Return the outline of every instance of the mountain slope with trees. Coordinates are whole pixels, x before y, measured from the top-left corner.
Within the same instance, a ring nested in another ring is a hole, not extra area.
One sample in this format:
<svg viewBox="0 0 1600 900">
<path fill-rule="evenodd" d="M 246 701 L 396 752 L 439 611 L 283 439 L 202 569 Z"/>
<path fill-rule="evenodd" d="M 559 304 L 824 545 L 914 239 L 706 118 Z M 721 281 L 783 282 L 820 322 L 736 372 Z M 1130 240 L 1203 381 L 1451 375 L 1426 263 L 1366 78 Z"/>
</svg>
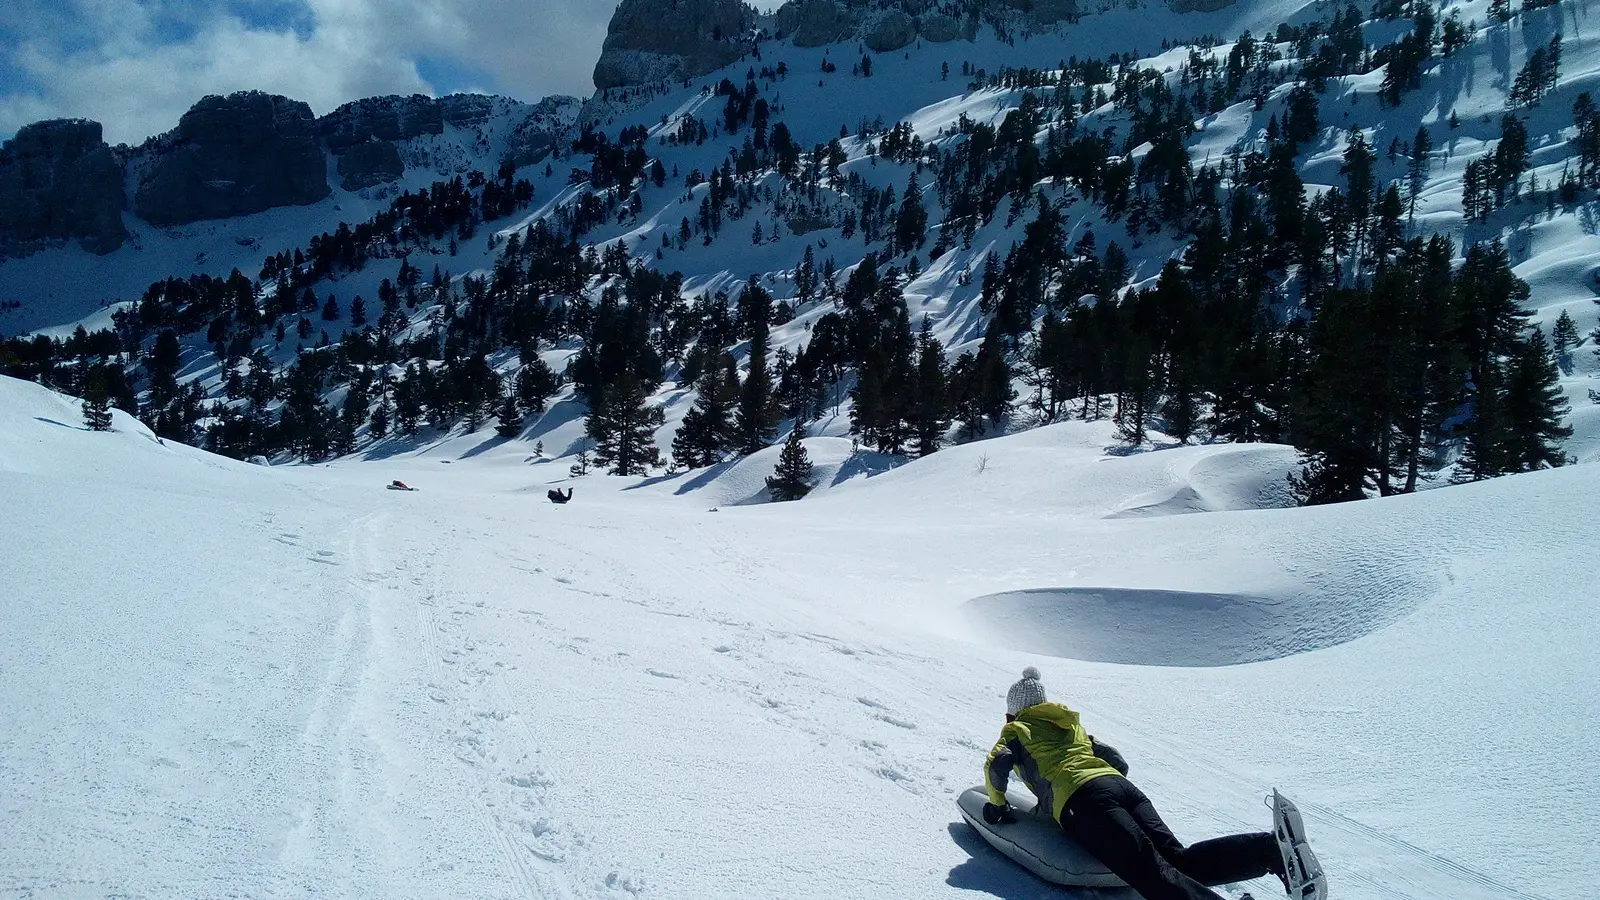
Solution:
<svg viewBox="0 0 1600 900">
<path fill-rule="evenodd" d="M 163 435 L 231 454 L 320 459 L 355 452 L 388 454 L 462 430 L 549 442 L 622 475 L 705 466 L 758 451 L 792 432 L 854 436 L 863 450 L 903 456 L 1065 418 L 1113 419 L 1126 446 L 1225 440 L 1293 444 L 1304 458 L 1292 486 L 1301 503 L 1340 501 L 1557 465 L 1592 452 L 1593 418 L 1581 389 L 1593 370 L 1594 280 L 1584 255 L 1600 171 L 1594 91 L 1600 88 L 1600 44 L 1563 28 L 1566 6 L 1378 3 L 1374 8 L 1261 4 L 1204 14 L 1120 9 L 1043 29 L 990 10 L 970 39 L 877 52 L 851 42 L 805 47 L 758 18 L 743 59 L 700 80 L 609 89 L 588 102 L 557 157 L 537 167 L 506 165 L 403 194 L 369 220 L 270 254 L 257 274 L 163 280 L 111 315 L 110 329 L 11 339 L 0 350 L 4 371 L 74 390 L 91 377 Z M 1123 47 L 1132 20 L 1171 36 L 1158 47 Z M 1255 25 L 1226 39 L 1198 28 Z"/>
</svg>

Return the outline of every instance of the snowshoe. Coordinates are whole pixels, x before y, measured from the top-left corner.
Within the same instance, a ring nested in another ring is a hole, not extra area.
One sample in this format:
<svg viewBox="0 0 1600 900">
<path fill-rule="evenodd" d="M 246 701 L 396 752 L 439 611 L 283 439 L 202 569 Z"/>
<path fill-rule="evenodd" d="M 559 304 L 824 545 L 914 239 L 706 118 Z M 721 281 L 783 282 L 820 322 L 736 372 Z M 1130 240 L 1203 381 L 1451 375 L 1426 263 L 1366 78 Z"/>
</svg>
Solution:
<svg viewBox="0 0 1600 900">
<path fill-rule="evenodd" d="M 1327 900 L 1327 882 L 1325 873 L 1306 839 L 1302 816 L 1293 803 L 1275 790 L 1266 802 L 1273 809 L 1274 833 L 1285 868 L 1284 880 L 1288 895 L 1293 900 Z"/>
</svg>

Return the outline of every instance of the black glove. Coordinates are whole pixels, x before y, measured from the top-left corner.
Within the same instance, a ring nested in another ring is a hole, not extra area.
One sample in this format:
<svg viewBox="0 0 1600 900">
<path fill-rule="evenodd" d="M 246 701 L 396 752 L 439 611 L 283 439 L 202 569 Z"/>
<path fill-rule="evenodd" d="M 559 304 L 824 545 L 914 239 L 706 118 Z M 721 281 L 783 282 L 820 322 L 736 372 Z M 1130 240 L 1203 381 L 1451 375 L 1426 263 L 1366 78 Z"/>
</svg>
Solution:
<svg viewBox="0 0 1600 900">
<path fill-rule="evenodd" d="M 1012 809 L 1009 805 L 997 805 L 990 803 L 985 803 L 982 813 L 985 821 L 991 825 L 1014 824 L 1017 820 Z"/>
</svg>

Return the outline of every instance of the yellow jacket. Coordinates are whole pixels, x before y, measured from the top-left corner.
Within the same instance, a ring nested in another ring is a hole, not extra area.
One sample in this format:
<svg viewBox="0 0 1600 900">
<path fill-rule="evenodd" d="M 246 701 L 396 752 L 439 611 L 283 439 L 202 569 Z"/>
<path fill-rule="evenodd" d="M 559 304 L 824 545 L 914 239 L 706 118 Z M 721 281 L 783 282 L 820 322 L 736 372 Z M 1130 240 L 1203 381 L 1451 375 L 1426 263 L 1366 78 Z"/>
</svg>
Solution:
<svg viewBox="0 0 1600 900">
<path fill-rule="evenodd" d="M 1059 821 L 1062 810 L 1072 794 L 1089 781 L 1104 776 L 1126 774 L 1126 765 L 1114 749 L 1094 741 L 1081 724 L 1078 713 L 1061 704 L 1046 702 L 1023 709 L 1004 727 L 985 764 L 985 784 L 990 802 L 1000 806 L 1006 803 L 1005 791 L 1011 770 L 1016 770 L 1037 798 L 1041 807 L 1050 809 L 1053 818 Z"/>
</svg>

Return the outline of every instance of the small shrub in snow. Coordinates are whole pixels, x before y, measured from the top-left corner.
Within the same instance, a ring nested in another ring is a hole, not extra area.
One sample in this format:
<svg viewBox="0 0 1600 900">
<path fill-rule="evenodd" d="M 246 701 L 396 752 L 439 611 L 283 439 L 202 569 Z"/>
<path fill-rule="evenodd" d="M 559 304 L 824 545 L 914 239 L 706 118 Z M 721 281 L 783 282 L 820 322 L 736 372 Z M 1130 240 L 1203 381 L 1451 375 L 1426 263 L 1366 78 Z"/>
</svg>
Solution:
<svg viewBox="0 0 1600 900">
<path fill-rule="evenodd" d="M 765 479 L 772 502 L 787 502 L 801 499 L 809 493 L 812 488 L 810 483 L 813 473 L 813 465 L 805 448 L 801 442 L 801 428 L 797 426 L 792 431 L 783 449 L 773 475 Z"/>
</svg>

